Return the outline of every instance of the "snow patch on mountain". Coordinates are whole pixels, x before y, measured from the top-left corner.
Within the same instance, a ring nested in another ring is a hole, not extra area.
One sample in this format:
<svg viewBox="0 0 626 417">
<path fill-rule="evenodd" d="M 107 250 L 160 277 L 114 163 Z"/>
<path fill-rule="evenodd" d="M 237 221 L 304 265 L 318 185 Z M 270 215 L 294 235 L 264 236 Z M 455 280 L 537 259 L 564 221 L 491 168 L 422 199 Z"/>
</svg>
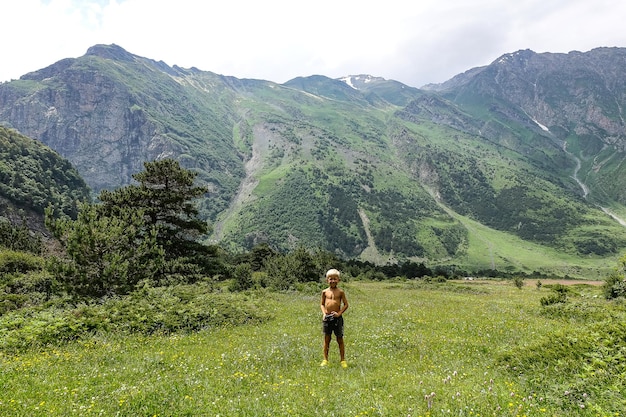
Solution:
<svg viewBox="0 0 626 417">
<path fill-rule="evenodd" d="M 352 88 L 356 90 L 360 90 L 359 86 L 365 84 L 377 81 L 384 81 L 384 78 L 371 76 L 372 75 L 351 75 L 345 76 L 337 79 L 345 83 Z"/>
<path fill-rule="evenodd" d="M 338 79 L 341 81 L 342 81 L 352 88 L 356 90 L 358 90 L 358 88 L 356 88 L 352 82 L 352 76 L 348 76 Z"/>
<path fill-rule="evenodd" d="M 549 128 L 539 122 L 535 119 L 532 119 L 534 123 L 538 125 L 541 129 L 547 132 L 550 132 Z"/>
</svg>

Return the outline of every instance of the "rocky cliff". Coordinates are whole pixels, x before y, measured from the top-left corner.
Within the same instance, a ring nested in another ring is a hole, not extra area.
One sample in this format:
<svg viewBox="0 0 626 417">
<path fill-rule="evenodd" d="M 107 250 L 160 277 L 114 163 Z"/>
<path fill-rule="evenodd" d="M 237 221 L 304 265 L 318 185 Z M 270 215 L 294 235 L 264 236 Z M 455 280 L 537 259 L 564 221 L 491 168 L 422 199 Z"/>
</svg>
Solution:
<svg viewBox="0 0 626 417">
<path fill-rule="evenodd" d="M 24 75 L 19 80 L 0 85 L 0 121 L 30 137 L 37 138 L 73 162 L 94 192 L 127 184 L 131 181 L 131 174 L 141 171 L 143 162 L 167 156 L 179 156 L 191 153 L 188 141 L 216 142 L 228 148 L 219 157 L 200 150 L 192 160 L 184 160 L 189 165 L 220 164 L 224 159 L 236 168 L 240 162 L 229 143 L 233 122 L 228 120 L 228 114 L 220 114 L 220 126 L 198 120 L 198 113 L 206 112 L 200 117 L 210 117 L 213 109 L 206 109 L 206 97 L 194 97 L 197 92 L 211 88 L 204 81 L 191 86 L 194 70 L 186 71 L 131 54 L 116 45 L 91 47 L 84 56 L 77 59 L 65 59 L 41 70 Z"/>
</svg>

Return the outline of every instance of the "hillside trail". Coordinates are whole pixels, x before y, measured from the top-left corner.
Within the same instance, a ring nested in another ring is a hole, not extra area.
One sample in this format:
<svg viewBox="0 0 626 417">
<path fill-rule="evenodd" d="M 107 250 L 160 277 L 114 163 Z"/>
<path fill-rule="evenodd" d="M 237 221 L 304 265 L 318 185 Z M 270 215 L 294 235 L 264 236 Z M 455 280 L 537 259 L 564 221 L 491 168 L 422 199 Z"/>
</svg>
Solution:
<svg viewBox="0 0 626 417">
<path fill-rule="evenodd" d="M 254 199 L 253 192 L 259 182 L 258 176 L 263 167 L 263 156 L 268 151 L 269 147 L 271 133 L 261 126 L 254 127 L 252 149 L 250 158 L 245 164 L 245 176 L 241 183 L 229 206 L 214 225 L 213 240 L 218 243 L 223 237 L 224 224 L 228 219 L 237 214 L 242 207 Z"/>
</svg>

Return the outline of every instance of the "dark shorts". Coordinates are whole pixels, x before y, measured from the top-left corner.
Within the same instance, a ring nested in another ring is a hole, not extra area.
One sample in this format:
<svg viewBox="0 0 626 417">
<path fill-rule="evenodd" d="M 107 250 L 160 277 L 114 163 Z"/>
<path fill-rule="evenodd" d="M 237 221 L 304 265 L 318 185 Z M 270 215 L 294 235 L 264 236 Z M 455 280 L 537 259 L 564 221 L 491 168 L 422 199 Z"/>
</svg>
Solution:
<svg viewBox="0 0 626 417">
<path fill-rule="evenodd" d="M 343 316 L 336 318 L 329 318 L 323 320 L 323 333 L 326 335 L 332 335 L 333 332 L 337 338 L 343 338 L 343 329 L 344 327 Z"/>
</svg>

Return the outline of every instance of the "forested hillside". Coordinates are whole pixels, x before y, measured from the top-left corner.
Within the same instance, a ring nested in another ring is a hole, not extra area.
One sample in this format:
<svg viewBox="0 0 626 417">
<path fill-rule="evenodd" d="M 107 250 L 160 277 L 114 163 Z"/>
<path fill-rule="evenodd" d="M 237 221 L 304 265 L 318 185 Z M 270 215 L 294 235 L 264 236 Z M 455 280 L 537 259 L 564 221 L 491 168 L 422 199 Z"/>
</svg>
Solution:
<svg viewBox="0 0 626 417">
<path fill-rule="evenodd" d="M 77 212 L 77 202 L 90 200 L 90 192 L 84 181 L 70 163 L 55 152 L 38 141 L 24 136 L 13 130 L 0 126 L 0 216 L 14 224 L 21 224 L 23 218 L 31 222 L 34 229 L 42 230 L 44 209 L 49 206 L 53 207 L 54 211 L 60 214 L 75 216 Z"/>
</svg>

